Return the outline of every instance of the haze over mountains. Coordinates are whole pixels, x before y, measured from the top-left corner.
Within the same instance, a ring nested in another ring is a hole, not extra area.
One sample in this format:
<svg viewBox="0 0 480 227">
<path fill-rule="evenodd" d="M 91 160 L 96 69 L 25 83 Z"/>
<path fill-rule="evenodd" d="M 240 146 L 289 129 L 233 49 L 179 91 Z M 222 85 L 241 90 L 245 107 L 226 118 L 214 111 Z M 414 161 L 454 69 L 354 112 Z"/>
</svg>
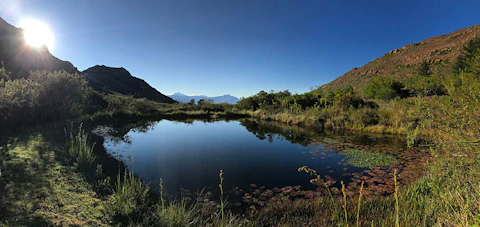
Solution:
<svg viewBox="0 0 480 227">
<path fill-rule="evenodd" d="M 212 100 L 213 103 L 223 103 L 234 104 L 238 102 L 239 98 L 226 94 L 227 95 L 220 96 L 210 97 L 203 95 L 189 96 L 178 92 L 168 96 L 177 101 L 182 103 L 186 103 L 193 99 L 194 99 L 197 104 L 199 100 L 204 99 L 208 99 Z"/>
</svg>

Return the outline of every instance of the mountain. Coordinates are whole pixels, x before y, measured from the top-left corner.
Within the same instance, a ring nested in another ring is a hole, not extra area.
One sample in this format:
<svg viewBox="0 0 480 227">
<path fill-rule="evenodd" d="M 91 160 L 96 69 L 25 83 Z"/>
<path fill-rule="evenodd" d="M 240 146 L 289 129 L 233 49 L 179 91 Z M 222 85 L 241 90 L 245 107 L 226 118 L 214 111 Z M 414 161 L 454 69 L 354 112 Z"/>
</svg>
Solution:
<svg viewBox="0 0 480 227">
<path fill-rule="evenodd" d="M 0 61 L 13 78 L 25 78 L 29 76 L 30 71 L 40 70 L 45 69 L 51 71 L 56 71 L 63 70 L 69 73 L 81 73 L 69 62 L 58 59 L 49 52 L 48 48 L 44 46 L 40 48 L 31 47 L 25 42 L 23 29 L 14 27 L 0 17 Z M 104 66 L 95 66 L 82 72 L 92 87 L 96 90 L 110 93 L 114 92 L 122 94 L 131 94 L 137 97 L 144 97 L 154 101 L 166 103 L 176 103 L 174 100 L 162 94 L 148 84 L 144 80 L 131 76 L 129 72 L 122 68 L 111 68 Z"/>
<path fill-rule="evenodd" d="M 210 97 L 204 95 L 190 96 L 182 94 L 183 93 L 178 93 L 178 92 L 168 96 L 175 100 L 179 102 L 186 103 L 190 101 L 192 99 L 194 99 L 196 103 L 201 99 L 210 99 L 215 103 L 223 103 L 225 102 L 230 104 L 234 104 L 238 102 L 239 100 L 238 98 L 227 94 L 227 95 L 220 96 Z"/>
<path fill-rule="evenodd" d="M 424 60 L 433 62 L 431 70 L 435 73 L 450 73 L 453 69 L 453 64 L 461 53 L 463 46 L 475 36 L 480 36 L 480 24 L 463 29 L 447 34 L 426 39 L 418 43 L 409 44 L 403 47 L 389 51 L 385 55 L 374 60 L 359 68 L 354 68 L 331 82 L 322 86 L 322 88 L 332 89 L 336 89 L 351 85 L 356 91 L 361 91 L 369 79 L 377 76 L 391 78 L 399 81 L 403 81 L 408 78 L 417 75 L 417 70 L 419 66 Z"/>
<path fill-rule="evenodd" d="M 124 68 L 115 68 L 96 65 L 80 73 L 88 80 L 90 86 L 95 90 L 110 93 L 118 93 L 128 95 L 132 95 L 136 97 L 145 98 L 155 101 L 165 103 L 176 103 L 173 99 L 161 93 L 147 83 L 143 80 L 133 76 Z"/>
<path fill-rule="evenodd" d="M 212 99 L 214 103 L 223 103 L 225 102 L 229 104 L 235 104 L 240 100 L 237 97 L 226 94 L 227 95 L 212 97 L 209 98 Z"/>
<path fill-rule="evenodd" d="M 0 17 L 0 62 L 3 62 L 5 69 L 11 73 L 12 77 L 19 78 L 24 78 L 29 76 L 29 72 L 41 69 L 45 69 L 53 71 L 64 70 L 70 73 L 75 73 L 79 71 L 70 62 L 61 60 L 52 55 L 49 51 L 48 48 L 44 46 L 40 48 L 30 47 L 25 41 L 23 36 L 24 32 L 23 29 L 17 28 L 9 24 Z"/>
</svg>

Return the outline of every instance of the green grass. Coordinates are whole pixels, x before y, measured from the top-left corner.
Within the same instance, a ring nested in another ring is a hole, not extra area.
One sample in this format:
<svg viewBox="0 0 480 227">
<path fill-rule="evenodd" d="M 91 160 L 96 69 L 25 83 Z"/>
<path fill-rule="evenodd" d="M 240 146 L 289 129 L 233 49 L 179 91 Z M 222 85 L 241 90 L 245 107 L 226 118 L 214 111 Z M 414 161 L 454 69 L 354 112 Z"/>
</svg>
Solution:
<svg viewBox="0 0 480 227">
<path fill-rule="evenodd" d="M 157 222 L 159 226 L 169 226 L 173 227 L 192 226 L 198 226 L 201 220 L 201 210 L 198 206 L 198 204 L 194 204 L 193 206 L 189 206 L 185 198 L 182 198 L 177 201 L 173 201 L 168 204 L 158 205 L 156 212 L 156 217 L 158 218 Z"/>
<path fill-rule="evenodd" d="M 116 186 L 106 205 L 109 212 L 118 220 L 122 222 L 133 223 L 140 223 L 144 221 L 143 217 L 149 207 L 148 200 L 149 187 L 144 185 L 141 179 L 137 177 L 131 172 L 124 172 L 123 180 L 119 172 L 117 177 Z"/>
<path fill-rule="evenodd" d="M 50 143 L 41 134 L 34 133 L 15 139 L 7 146 L 7 150 L 2 150 L 3 161 L 2 166 L 2 175 L 0 179 L 1 185 L 5 185 L 0 191 L 1 198 L 0 203 L 0 226 L 29 226 L 50 225 L 104 226 L 109 225 L 111 218 L 106 211 L 101 199 L 73 165 L 67 165 L 68 161 L 65 151 L 60 147 Z"/>
</svg>

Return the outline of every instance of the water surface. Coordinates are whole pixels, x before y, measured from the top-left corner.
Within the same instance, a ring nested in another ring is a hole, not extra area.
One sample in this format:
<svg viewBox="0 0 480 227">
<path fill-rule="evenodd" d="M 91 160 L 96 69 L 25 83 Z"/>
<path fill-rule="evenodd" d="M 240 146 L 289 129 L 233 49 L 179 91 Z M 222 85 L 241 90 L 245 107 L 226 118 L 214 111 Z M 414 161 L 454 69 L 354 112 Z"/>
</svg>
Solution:
<svg viewBox="0 0 480 227">
<path fill-rule="evenodd" d="M 355 162 L 349 162 L 349 158 L 340 152 L 347 148 L 361 149 L 365 148 L 381 150 L 392 155 L 400 155 L 395 167 L 399 169 L 408 165 L 409 159 L 400 157 L 405 149 L 398 138 L 389 138 L 360 134 L 336 135 L 327 137 L 325 134 L 294 127 L 286 127 L 247 120 L 206 122 L 196 121 L 185 123 L 165 120 L 161 120 L 146 128 L 130 130 L 121 140 L 117 138 L 106 139 L 104 146 L 110 154 L 121 159 L 138 175 L 153 188 L 158 188 L 159 178 L 163 178 L 164 186 L 168 194 L 177 194 L 181 188 L 196 192 L 204 188 L 208 191 L 218 192 L 219 171 L 224 170 L 224 186 L 227 190 L 237 187 L 242 191 L 249 192 L 256 188 L 269 189 L 300 185 L 303 190 L 314 190 L 318 187 L 309 181 L 312 177 L 305 173 L 297 171 L 300 166 L 307 166 L 316 170 L 325 179 L 330 181 L 332 187 L 339 187 L 340 180 L 354 188 L 361 177 L 364 181 L 372 178 L 374 172 L 377 176 L 376 180 L 370 180 L 371 187 L 378 187 L 388 179 L 391 168 L 387 166 L 377 168 L 362 166 L 362 160 Z M 389 188 L 384 186 L 384 191 L 388 192 Z"/>
</svg>

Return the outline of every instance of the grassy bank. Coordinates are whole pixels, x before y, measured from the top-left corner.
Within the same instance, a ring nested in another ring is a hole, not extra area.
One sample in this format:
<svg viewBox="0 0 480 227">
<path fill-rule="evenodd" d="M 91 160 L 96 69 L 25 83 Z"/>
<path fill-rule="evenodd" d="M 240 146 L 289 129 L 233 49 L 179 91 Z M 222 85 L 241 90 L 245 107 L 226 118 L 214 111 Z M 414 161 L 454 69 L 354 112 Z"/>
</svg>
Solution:
<svg viewBox="0 0 480 227">
<path fill-rule="evenodd" d="M 271 113 L 260 110 L 253 111 L 249 110 L 245 111 L 239 111 L 238 113 L 246 115 L 260 120 L 275 121 L 290 125 L 294 125 L 303 127 L 316 129 L 345 130 L 361 131 L 366 132 L 384 134 L 391 134 L 406 135 L 406 128 L 402 126 L 394 126 L 387 124 L 381 124 L 369 125 L 362 122 L 350 123 L 340 120 L 339 121 L 329 118 L 322 119 L 320 115 L 325 114 L 318 111 L 308 111 L 305 113 L 296 114 L 288 113 Z M 343 115 L 348 116 L 344 112 L 340 117 Z"/>
<path fill-rule="evenodd" d="M 108 226 L 111 222 L 111 217 L 107 212 L 101 198 L 74 165 L 69 164 L 70 160 L 64 147 L 54 143 L 48 138 L 40 133 L 28 133 L 20 137 L 12 139 L 4 145 L 1 152 L 2 160 L 2 173 L 0 178 L 1 186 L 1 198 L 0 213 L 2 226 L 48 226 L 52 225 L 75 226 Z"/>
</svg>

